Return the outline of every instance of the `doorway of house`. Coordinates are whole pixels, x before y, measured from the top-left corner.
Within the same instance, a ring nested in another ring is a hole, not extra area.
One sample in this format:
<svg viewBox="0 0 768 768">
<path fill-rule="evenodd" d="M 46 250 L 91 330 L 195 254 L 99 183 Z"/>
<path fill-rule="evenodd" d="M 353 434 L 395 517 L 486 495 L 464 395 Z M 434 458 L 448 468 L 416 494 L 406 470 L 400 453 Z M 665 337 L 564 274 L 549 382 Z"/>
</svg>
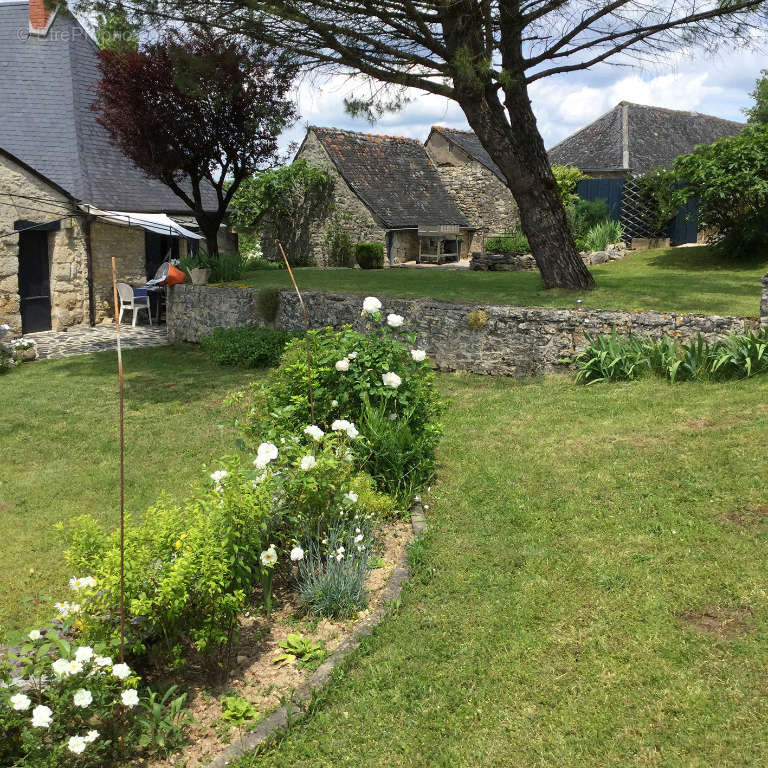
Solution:
<svg viewBox="0 0 768 768">
<path fill-rule="evenodd" d="M 22 334 L 32 333 L 51 329 L 51 311 L 50 274 L 48 250 L 48 231 L 31 230 L 19 233 L 19 268 L 18 272 Z"/>
<path fill-rule="evenodd" d="M 179 258 L 179 242 L 178 238 L 162 235 L 152 232 L 145 232 L 145 259 L 146 275 L 147 279 L 153 279 L 158 268 L 163 262 Z"/>
</svg>

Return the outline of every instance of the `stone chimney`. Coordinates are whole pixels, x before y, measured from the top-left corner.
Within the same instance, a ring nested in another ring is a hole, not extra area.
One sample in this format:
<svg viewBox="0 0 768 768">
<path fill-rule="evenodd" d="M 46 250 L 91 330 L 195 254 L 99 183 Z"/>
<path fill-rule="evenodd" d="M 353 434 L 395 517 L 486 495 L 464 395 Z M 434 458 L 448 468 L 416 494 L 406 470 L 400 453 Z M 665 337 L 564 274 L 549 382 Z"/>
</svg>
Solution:
<svg viewBox="0 0 768 768">
<path fill-rule="evenodd" d="M 57 9 L 51 10 L 47 7 L 44 0 L 29 0 L 29 32 L 33 35 L 45 36 L 56 15 Z"/>
</svg>

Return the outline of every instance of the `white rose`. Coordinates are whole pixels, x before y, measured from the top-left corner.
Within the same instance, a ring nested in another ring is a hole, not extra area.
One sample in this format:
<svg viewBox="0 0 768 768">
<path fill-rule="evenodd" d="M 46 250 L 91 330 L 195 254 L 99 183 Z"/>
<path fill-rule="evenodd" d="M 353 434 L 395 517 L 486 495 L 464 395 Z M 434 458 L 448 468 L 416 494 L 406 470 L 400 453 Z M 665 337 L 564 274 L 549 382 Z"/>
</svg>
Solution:
<svg viewBox="0 0 768 768">
<path fill-rule="evenodd" d="M 272 442 L 265 442 L 260 444 L 257 450 L 257 456 L 265 458 L 268 462 L 277 458 L 278 456 L 278 449 Z"/>
<path fill-rule="evenodd" d="M 342 372 L 348 371 L 350 363 L 349 359 L 345 357 L 335 362 L 335 366 L 336 370 Z"/>
<path fill-rule="evenodd" d="M 371 314 L 377 312 L 381 310 L 382 306 L 381 302 L 375 297 L 369 296 L 364 299 L 363 306 L 363 312 L 366 314 Z"/>
<path fill-rule="evenodd" d="M 122 702 L 124 706 L 131 708 L 139 704 L 139 697 L 137 691 L 134 689 L 129 689 L 122 692 L 121 697 Z"/>
<path fill-rule="evenodd" d="M 86 689 L 79 689 L 74 693 L 73 702 L 75 706 L 85 709 L 92 703 L 93 697 L 90 691 Z"/>
<path fill-rule="evenodd" d="M 309 425 L 304 429 L 304 433 L 311 436 L 314 440 L 319 441 L 321 440 L 325 433 L 320 428 L 315 425 Z"/>
<path fill-rule="evenodd" d="M 44 705 L 37 705 L 32 712 L 32 727 L 48 728 L 52 721 L 52 710 L 48 707 Z"/>
<path fill-rule="evenodd" d="M 102 668 L 112 666 L 112 659 L 109 657 L 96 656 L 94 660 L 94 663 L 97 667 Z"/>
<path fill-rule="evenodd" d="M 307 455 L 302 458 L 300 464 L 301 469 L 306 471 L 313 468 L 317 464 L 315 457 L 311 455 Z"/>
<path fill-rule="evenodd" d="M 425 360 L 426 356 L 426 352 L 424 350 L 414 349 L 411 352 L 411 356 L 413 360 L 417 362 L 421 362 Z"/>
<path fill-rule="evenodd" d="M 112 671 L 112 675 L 116 677 L 121 680 L 124 680 L 130 676 L 131 671 L 128 665 L 124 663 L 120 663 L 113 666 Z"/>
<path fill-rule="evenodd" d="M 349 502 L 353 504 L 358 501 L 358 494 L 352 491 L 351 491 L 344 494 L 344 499 Z"/>
<path fill-rule="evenodd" d="M 332 431 L 346 431 L 351 425 L 349 421 L 344 419 L 339 419 L 332 422 L 331 427 Z"/>
<path fill-rule="evenodd" d="M 75 655 L 75 660 L 81 663 L 86 663 L 90 661 L 93 657 L 94 653 L 92 648 L 88 646 L 82 646 L 77 648 Z"/>
<path fill-rule="evenodd" d="M 392 313 L 387 316 L 387 324 L 389 327 L 396 328 L 402 326 L 404 322 L 404 317 L 397 314 Z"/>
<path fill-rule="evenodd" d="M 355 424 L 350 423 L 348 427 L 347 427 L 345 431 L 349 438 L 355 439 L 359 436 L 359 432 L 354 425 Z"/>
<path fill-rule="evenodd" d="M 57 659 L 51 666 L 52 671 L 59 677 L 65 676 L 68 674 L 69 664 L 68 660 L 62 659 Z"/>
<path fill-rule="evenodd" d="M 13 696 L 11 696 L 9 700 L 13 709 L 16 711 L 24 711 L 28 709 L 31 704 L 31 699 L 26 695 L 22 693 L 18 693 Z"/>
<path fill-rule="evenodd" d="M 69 751 L 73 753 L 78 755 L 83 753 L 86 747 L 87 743 L 85 738 L 80 736 L 72 736 L 68 741 L 68 747 Z"/>
<path fill-rule="evenodd" d="M 355 536 L 354 541 L 355 544 L 359 544 L 363 539 L 364 538 L 362 534 L 357 534 L 359 535 Z"/>
<path fill-rule="evenodd" d="M 396 389 L 399 387 L 402 381 L 398 375 L 393 372 L 388 372 L 382 375 L 382 380 L 384 385 L 391 388 Z"/>
<path fill-rule="evenodd" d="M 290 558 L 292 562 L 296 562 L 304 558 L 304 551 L 300 546 L 296 546 L 291 550 L 290 554 Z"/>
<path fill-rule="evenodd" d="M 89 730 L 87 734 L 84 739 L 87 743 L 91 743 L 95 741 L 99 735 L 99 731 L 95 730 Z"/>
<path fill-rule="evenodd" d="M 331 406 L 334 408 L 338 407 L 338 401 L 334 399 L 333 401 L 332 399 Z"/>
<path fill-rule="evenodd" d="M 34 629 L 29 632 L 28 636 L 29 640 L 34 641 L 40 640 L 42 638 L 42 634 L 40 630 Z"/>
<path fill-rule="evenodd" d="M 347 354 L 347 358 L 351 359 L 349 360 L 355 359 L 358 355 L 358 353 L 354 351 Z"/>
<path fill-rule="evenodd" d="M 261 553 L 260 558 L 262 565 L 266 567 L 273 567 L 277 562 L 277 554 L 274 548 L 274 546 L 270 546 L 269 548 Z"/>
</svg>

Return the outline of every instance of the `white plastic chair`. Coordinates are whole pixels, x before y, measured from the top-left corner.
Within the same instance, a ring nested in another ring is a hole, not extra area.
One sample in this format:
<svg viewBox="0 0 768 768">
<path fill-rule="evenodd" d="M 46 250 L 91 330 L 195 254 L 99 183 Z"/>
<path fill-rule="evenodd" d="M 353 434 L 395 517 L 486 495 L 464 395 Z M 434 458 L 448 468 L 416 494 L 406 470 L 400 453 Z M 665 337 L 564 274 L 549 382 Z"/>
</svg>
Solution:
<svg viewBox="0 0 768 768">
<path fill-rule="evenodd" d="M 138 298 L 134 295 L 134 289 L 129 285 L 125 283 L 118 283 L 117 287 L 120 303 L 119 322 L 122 322 L 123 313 L 127 309 L 133 311 L 133 317 L 132 326 L 135 327 L 138 312 L 143 309 L 146 309 L 148 316 L 150 327 L 152 324 L 152 320 L 150 307 L 149 296 Z"/>
</svg>

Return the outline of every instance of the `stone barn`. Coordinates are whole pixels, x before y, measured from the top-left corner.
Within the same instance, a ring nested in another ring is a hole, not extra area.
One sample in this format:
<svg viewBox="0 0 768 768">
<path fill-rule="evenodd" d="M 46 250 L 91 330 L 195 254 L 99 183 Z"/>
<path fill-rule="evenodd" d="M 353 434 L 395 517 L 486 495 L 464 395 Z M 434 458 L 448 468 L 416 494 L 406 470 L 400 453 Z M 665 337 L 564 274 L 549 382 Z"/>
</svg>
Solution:
<svg viewBox="0 0 768 768">
<path fill-rule="evenodd" d="M 517 206 L 500 169 L 487 152 L 474 132 L 433 126 L 425 143 L 426 150 L 437 170 L 444 185 L 468 220 L 477 226 L 471 250 L 476 251 L 484 250 L 484 242 L 489 237 L 520 225 Z"/>
<path fill-rule="evenodd" d="M 112 316 L 111 257 L 116 257 L 120 280 L 136 285 L 144 284 L 164 259 L 185 256 L 188 246 L 197 247 L 196 224 L 180 199 L 165 185 L 147 176 L 113 145 L 91 109 L 98 80 L 97 47 L 85 28 L 70 13 L 49 10 L 42 0 L 0 3 L 0 75 L 3 86 L 0 120 L 0 324 L 9 324 L 14 333 L 61 330 Z M 217 208 L 212 190 L 208 201 L 212 210 Z"/>
<path fill-rule="evenodd" d="M 382 242 L 389 265 L 411 261 L 450 261 L 470 256 L 475 226 L 453 199 L 422 143 L 415 139 L 367 134 L 338 129 L 311 126 L 296 156 L 329 170 L 334 180 L 333 212 L 314 224 L 310 248 L 317 266 L 328 266 L 327 230 L 332 224 L 331 217 L 348 232 L 353 242 L 365 241 Z"/>
</svg>

